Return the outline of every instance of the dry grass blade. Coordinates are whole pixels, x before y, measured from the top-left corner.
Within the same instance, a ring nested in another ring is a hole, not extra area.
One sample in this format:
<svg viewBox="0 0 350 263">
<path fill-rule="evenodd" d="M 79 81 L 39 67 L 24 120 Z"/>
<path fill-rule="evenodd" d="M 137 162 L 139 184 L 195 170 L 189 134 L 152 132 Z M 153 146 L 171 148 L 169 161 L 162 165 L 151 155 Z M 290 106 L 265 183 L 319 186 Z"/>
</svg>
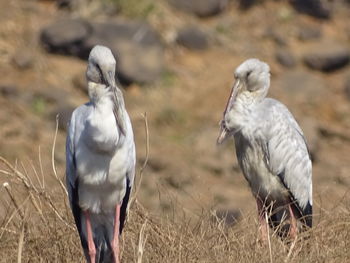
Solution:
<svg viewBox="0 0 350 263">
<path fill-rule="evenodd" d="M 15 175 L 16 176 L 20 179 L 27 188 L 29 188 L 31 187 L 27 180 L 27 178 L 13 166 L 5 159 L 4 158 L 0 156 L 0 160 L 9 170 L 10 168 L 11 173 L 5 171 L 4 174 L 6 173 L 7 174 L 11 176 Z"/>
<path fill-rule="evenodd" d="M 142 263 L 143 254 L 144 254 L 145 245 L 147 240 L 147 236 L 145 236 L 145 231 L 147 223 L 147 219 L 142 226 L 139 235 L 138 246 L 137 263 Z"/>
<path fill-rule="evenodd" d="M 11 188 L 8 182 L 5 182 L 3 185 L 3 186 L 8 194 L 16 209 L 16 210 L 22 219 L 22 220 L 24 219 L 24 215 L 20 209 L 20 208 L 16 199 L 12 192 Z"/>
<path fill-rule="evenodd" d="M 23 220 L 21 230 L 19 237 L 18 245 L 17 262 L 17 263 L 21 263 L 22 261 L 22 254 L 24 241 L 25 231 L 25 226 L 26 224 Z"/>
<path fill-rule="evenodd" d="M 42 179 L 42 188 L 45 188 L 45 178 L 43 170 L 41 155 L 41 148 L 39 145 L 39 159 L 40 171 Z"/>
<path fill-rule="evenodd" d="M 148 162 L 149 156 L 149 131 L 148 124 L 147 115 L 146 111 L 143 115 L 144 120 L 146 140 L 145 159 L 140 169 L 138 178 L 138 182 L 134 189 L 134 192 L 130 200 L 130 204 L 129 206 L 130 208 L 135 201 L 137 197 L 137 195 L 141 186 L 144 169 L 146 168 Z M 136 181 L 136 178 L 135 179 Z"/>
<path fill-rule="evenodd" d="M 55 163 L 55 151 L 56 143 L 58 128 L 58 121 L 59 115 L 56 115 L 56 125 L 54 138 L 51 155 L 51 163 L 52 165 L 53 173 L 60 186 L 66 195 L 67 197 L 68 195 L 68 193 L 66 188 L 62 181 L 63 180 L 60 180 L 57 174 Z"/>
<path fill-rule="evenodd" d="M 270 263 L 273 263 L 272 251 L 271 240 L 270 234 L 270 230 L 271 229 L 267 228 L 267 237 L 268 241 L 269 255 Z M 265 215 L 265 220 L 267 225 L 269 225 L 268 218 L 268 216 L 266 212 Z"/>
<path fill-rule="evenodd" d="M 285 263 L 289 262 L 291 256 L 295 246 L 297 242 L 297 238 L 296 236 L 292 243 L 290 247 L 289 251 L 285 260 L 284 261 Z"/>
</svg>

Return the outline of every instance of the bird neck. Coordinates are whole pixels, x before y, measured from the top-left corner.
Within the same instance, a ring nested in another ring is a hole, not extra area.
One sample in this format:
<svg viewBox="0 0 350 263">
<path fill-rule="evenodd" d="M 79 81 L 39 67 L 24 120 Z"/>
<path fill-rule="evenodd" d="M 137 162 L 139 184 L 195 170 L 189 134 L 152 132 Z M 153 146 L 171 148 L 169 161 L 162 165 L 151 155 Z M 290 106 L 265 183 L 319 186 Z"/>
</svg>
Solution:
<svg viewBox="0 0 350 263">
<path fill-rule="evenodd" d="M 90 99 L 91 102 L 96 106 L 110 104 L 112 105 L 111 101 L 112 93 L 110 89 L 111 88 L 106 87 L 106 85 L 93 82 L 89 81 L 91 82 L 88 82 L 88 92 Z"/>
<path fill-rule="evenodd" d="M 254 112 L 255 107 L 263 101 L 266 96 L 267 92 L 260 90 L 252 92 L 246 90 L 238 94 L 235 102 L 233 105 L 233 110 L 235 113 L 237 117 L 242 118 L 240 117 L 247 118 Z"/>
<path fill-rule="evenodd" d="M 245 107 L 250 107 L 255 105 L 258 104 L 263 101 L 267 94 L 268 88 L 263 88 L 252 92 L 247 90 L 244 91 L 239 94 L 238 94 L 235 105 L 239 105 Z"/>
<path fill-rule="evenodd" d="M 122 91 L 117 87 L 106 87 L 106 85 L 97 83 L 90 81 L 88 84 L 88 88 L 90 100 L 97 112 L 104 114 L 113 114 L 115 118 L 118 128 L 121 134 L 126 135 L 127 126 L 126 121 L 126 117 L 127 113 L 126 113 L 124 101 Z"/>
</svg>

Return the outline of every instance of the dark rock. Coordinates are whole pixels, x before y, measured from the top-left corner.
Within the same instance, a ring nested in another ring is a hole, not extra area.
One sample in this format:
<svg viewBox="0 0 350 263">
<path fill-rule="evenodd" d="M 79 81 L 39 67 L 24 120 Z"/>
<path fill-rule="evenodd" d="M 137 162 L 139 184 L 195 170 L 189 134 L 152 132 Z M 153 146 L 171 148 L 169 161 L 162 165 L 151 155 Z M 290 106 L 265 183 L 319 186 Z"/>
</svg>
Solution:
<svg viewBox="0 0 350 263">
<path fill-rule="evenodd" d="M 15 98 L 19 96 L 19 92 L 17 87 L 13 85 L 0 85 L 0 93 L 3 97 L 10 98 Z"/>
<path fill-rule="evenodd" d="M 350 76 L 348 76 L 345 81 L 345 86 L 344 84 L 345 88 L 344 86 L 345 93 L 349 101 L 350 101 Z"/>
<path fill-rule="evenodd" d="M 288 68 L 295 67 L 296 65 L 296 60 L 293 54 L 289 51 L 285 49 L 281 49 L 277 51 L 275 57 L 276 55 L 276 60 L 282 65 Z"/>
<path fill-rule="evenodd" d="M 215 214 L 212 219 L 215 222 L 223 222 L 227 227 L 231 227 L 236 224 L 241 216 L 241 213 L 238 211 L 240 210 L 228 209 L 222 209 L 215 211 Z"/>
<path fill-rule="evenodd" d="M 310 52 L 306 53 L 303 58 L 305 64 L 309 67 L 316 70 L 327 72 L 333 71 L 341 68 L 348 64 L 350 60 L 350 54 L 349 49 L 337 45 L 329 44 L 318 44 L 310 49 Z"/>
<path fill-rule="evenodd" d="M 208 41 L 207 36 L 205 33 L 194 27 L 188 27 L 183 29 L 178 32 L 177 40 L 175 41 L 181 45 L 182 45 L 187 48 L 192 49 L 197 49 L 202 50 L 207 48 L 208 46 Z"/>
<path fill-rule="evenodd" d="M 323 101 L 328 94 L 328 90 L 325 81 L 321 77 L 312 74 L 305 71 L 299 70 L 294 70 L 286 72 L 278 77 L 274 85 L 274 91 L 277 92 L 278 91 L 292 101 L 298 101 L 296 102 L 306 103 L 310 105 Z"/>
<path fill-rule="evenodd" d="M 34 98 L 38 99 L 39 98 L 43 100 L 47 103 L 52 104 L 58 104 L 62 101 L 64 101 L 67 97 L 67 95 L 65 91 L 56 88 L 51 86 L 44 89 L 41 89 L 33 93 Z"/>
<path fill-rule="evenodd" d="M 12 60 L 15 65 L 16 66 L 20 69 L 26 69 L 30 68 L 33 64 L 33 56 L 30 51 L 26 50 L 20 50 L 13 56 Z"/>
<path fill-rule="evenodd" d="M 58 117 L 58 128 L 62 130 L 66 131 L 68 127 L 68 124 L 70 120 L 73 110 L 74 112 L 74 107 L 70 105 L 64 104 L 59 106 L 58 106 L 56 110 L 53 111 L 51 115 L 53 117 L 51 118 L 56 118 L 57 115 Z"/>
<path fill-rule="evenodd" d="M 150 26 L 144 23 L 129 22 L 96 23 L 90 24 L 78 19 L 61 20 L 44 29 L 41 34 L 41 41 L 48 51 L 58 53 L 77 56 L 86 60 L 90 52 L 93 47 L 98 44 L 109 46 L 117 59 L 117 72 L 119 80 L 124 84 L 129 84 L 133 82 L 146 83 L 153 81 L 159 76 L 163 68 L 163 49 L 162 44 L 158 35 Z"/>
<path fill-rule="evenodd" d="M 56 3 L 57 7 L 61 8 L 65 8 L 69 9 L 73 7 L 72 6 L 75 4 L 73 3 L 77 1 L 75 0 L 57 0 Z"/>
<path fill-rule="evenodd" d="M 196 15 L 200 17 L 204 17 L 213 16 L 220 13 L 224 10 L 228 3 L 228 0 L 190 0 L 192 1 L 186 0 L 168 0 L 173 6 L 177 8 Z"/>
<path fill-rule="evenodd" d="M 257 1 L 255 0 L 239 0 L 239 8 L 242 10 L 247 10 L 249 9 L 256 4 Z"/>
<path fill-rule="evenodd" d="M 159 158 L 150 158 L 147 163 L 147 166 L 154 172 L 160 172 L 166 169 L 168 165 L 166 165 L 168 164 Z M 145 159 L 139 159 L 140 163 L 144 163 Z"/>
<path fill-rule="evenodd" d="M 329 5 L 327 5 L 326 1 L 322 0 L 292 0 L 291 3 L 296 10 L 298 11 L 320 19 L 329 19 L 331 16 L 331 10 Z"/>
<path fill-rule="evenodd" d="M 91 32 L 91 28 L 88 23 L 80 19 L 61 19 L 50 25 L 42 30 L 40 38 L 43 45 L 49 52 L 58 53 L 69 55 L 79 56 L 80 54 L 82 42 L 89 36 Z"/>
<path fill-rule="evenodd" d="M 267 28 L 264 34 L 264 37 L 269 38 L 274 41 L 277 45 L 282 46 L 287 46 L 287 39 L 279 32 L 274 29 L 275 28 L 270 27 L 268 28 Z"/>
<path fill-rule="evenodd" d="M 304 25 L 301 25 L 299 31 L 299 33 L 298 38 L 303 41 L 305 41 L 319 39 L 321 36 L 322 35 L 321 30 L 319 27 L 312 27 Z"/>
<path fill-rule="evenodd" d="M 133 82 L 144 83 L 148 83 L 153 81 L 160 76 L 163 68 L 163 49 L 162 44 L 158 35 L 150 26 L 144 23 L 132 22 L 115 22 L 111 23 L 92 23 L 92 33 L 83 43 L 81 47 L 81 57 L 87 59 L 90 50 L 97 44 L 106 45 L 111 49 L 117 60 L 117 78 L 124 84 L 129 84 Z"/>
</svg>

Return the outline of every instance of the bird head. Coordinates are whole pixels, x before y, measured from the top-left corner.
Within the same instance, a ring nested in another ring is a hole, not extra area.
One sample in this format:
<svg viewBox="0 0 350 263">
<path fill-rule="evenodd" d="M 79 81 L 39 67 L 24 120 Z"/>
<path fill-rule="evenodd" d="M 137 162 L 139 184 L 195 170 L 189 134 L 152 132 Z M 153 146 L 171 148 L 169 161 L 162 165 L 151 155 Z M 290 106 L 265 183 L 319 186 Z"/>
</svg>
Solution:
<svg viewBox="0 0 350 263">
<path fill-rule="evenodd" d="M 89 55 L 88 62 L 88 66 L 87 70 L 86 75 L 88 82 L 93 82 L 99 84 L 103 84 L 107 87 L 116 87 L 115 79 L 115 75 L 116 61 L 110 49 L 104 46 L 96 45 L 91 51 Z"/>
<path fill-rule="evenodd" d="M 220 123 L 221 128 L 220 133 L 217 140 L 217 143 L 220 144 L 227 138 L 231 136 L 234 132 L 234 127 L 232 127 L 231 114 L 230 114 L 233 109 L 237 99 L 240 95 L 244 93 L 253 101 L 257 101 L 265 97 L 267 93 L 268 89 L 270 85 L 270 70 L 269 65 L 257 59 L 248 59 L 238 66 L 234 73 L 235 81 L 233 86 L 225 109 L 223 115 L 223 119 Z"/>
<path fill-rule="evenodd" d="M 116 123 L 121 133 L 125 135 L 126 131 L 126 127 L 124 111 L 124 101 L 122 93 L 120 89 L 116 85 L 115 75 L 116 61 L 110 49 L 104 46 L 96 45 L 91 51 L 89 55 L 88 62 L 88 66 L 86 74 L 87 80 L 89 84 L 89 95 L 92 101 L 97 99 L 95 98 L 101 96 L 95 94 L 101 94 L 101 85 L 103 90 L 102 94 L 108 94 L 112 100 L 113 106 L 113 112 L 115 117 Z M 96 93 L 90 94 L 90 87 L 93 87 Z M 96 92 L 96 86 L 99 87 L 99 92 Z M 108 88 L 108 90 L 103 89 L 103 87 Z M 103 92 L 107 90 L 107 93 Z"/>
</svg>

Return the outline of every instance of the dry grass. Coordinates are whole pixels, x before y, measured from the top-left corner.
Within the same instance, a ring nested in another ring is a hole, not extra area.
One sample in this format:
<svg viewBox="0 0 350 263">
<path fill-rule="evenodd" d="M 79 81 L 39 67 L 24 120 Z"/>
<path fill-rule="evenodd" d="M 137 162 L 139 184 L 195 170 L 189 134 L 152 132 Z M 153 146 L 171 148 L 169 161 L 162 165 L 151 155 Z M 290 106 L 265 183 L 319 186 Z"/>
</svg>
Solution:
<svg viewBox="0 0 350 263">
<path fill-rule="evenodd" d="M 271 232 L 269 245 L 263 245 L 257 242 L 257 227 L 255 215 L 246 215 L 233 227 L 227 227 L 224 222 L 212 216 L 210 211 L 203 211 L 201 216 L 193 217 L 187 216 L 180 206 L 173 208 L 175 214 L 180 214 L 184 216 L 162 217 L 148 213 L 136 197 L 132 203 L 127 224 L 122 237 L 122 262 L 305 262 L 350 262 L 350 199 L 344 196 L 344 200 L 331 211 L 320 210 L 323 214 L 317 216 L 317 223 L 314 228 L 306 233 L 300 234 L 297 239 L 288 243 L 283 243 Z M 1 212 L 0 223 L 0 262 L 84 262 L 79 240 L 68 205 L 66 190 L 62 181 L 56 171 L 54 161 L 54 145 L 51 162 L 53 169 L 49 174 L 44 173 L 39 156 L 39 168 L 31 164 L 27 167 L 21 163 L 11 164 L 5 159 L 0 156 L 0 183 L 2 181 L 0 205 Z M 146 132 L 148 141 L 147 121 L 145 117 Z M 145 161 L 140 173 L 142 177 Z"/>
<path fill-rule="evenodd" d="M 162 218 L 149 214 L 136 199 L 131 209 L 128 222 L 123 235 L 122 249 L 122 262 L 275 262 L 348 262 L 350 258 L 350 212 L 345 200 L 335 211 L 323 213 L 319 223 L 309 232 L 300 236 L 296 241 L 289 244 L 283 244 L 277 237 L 271 236 L 271 260 L 268 246 L 263 246 L 256 242 L 257 230 L 254 216 L 243 218 L 236 226 L 228 228 L 219 220 L 213 220 L 209 213 L 204 212 L 202 217 L 194 218 L 184 217 Z M 78 262 L 83 262 L 80 244 L 67 203 L 66 196 L 56 180 L 56 187 L 44 188 L 30 179 L 33 174 L 21 172 L 24 168 L 16 168 L 4 160 L 0 159 L 6 168 L 0 171 L 8 183 L 1 189 L 1 197 L 4 211 L 1 219 L 0 242 L 0 254 L 1 262 Z M 180 208 L 175 208 L 179 212 L 183 213 Z"/>
<path fill-rule="evenodd" d="M 131 209 L 123 237 L 122 248 L 122 262 L 281 262 L 350 262 L 350 211 L 347 205 L 348 200 L 344 200 L 334 211 L 324 211 L 317 225 L 309 232 L 299 236 L 297 240 L 288 244 L 282 243 L 277 237 L 271 236 L 271 260 L 268 246 L 262 246 L 256 242 L 257 228 L 254 215 L 245 217 L 233 227 L 228 228 L 219 220 L 214 220 L 210 213 L 203 212 L 203 215 L 197 218 L 182 217 L 162 218 L 148 213 L 136 199 Z M 42 179 L 33 166 L 31 172 L 23 167 L 19 168 L 10 164 L 6 160 L 1 158 L 2 168 L 0 172 L 2 177 L 6 182 L 1 189 L 2 215 L 0 225 L 0 256 L 1 262 L 79 262 L 83 261 L 80 244 L 67 203 L 66 192 L 61 188 L 60 183 L 56 180 L 48 187 L 43 187 Z M 173 209 L 182 214 L 181 207 Z"/>
</svg>

